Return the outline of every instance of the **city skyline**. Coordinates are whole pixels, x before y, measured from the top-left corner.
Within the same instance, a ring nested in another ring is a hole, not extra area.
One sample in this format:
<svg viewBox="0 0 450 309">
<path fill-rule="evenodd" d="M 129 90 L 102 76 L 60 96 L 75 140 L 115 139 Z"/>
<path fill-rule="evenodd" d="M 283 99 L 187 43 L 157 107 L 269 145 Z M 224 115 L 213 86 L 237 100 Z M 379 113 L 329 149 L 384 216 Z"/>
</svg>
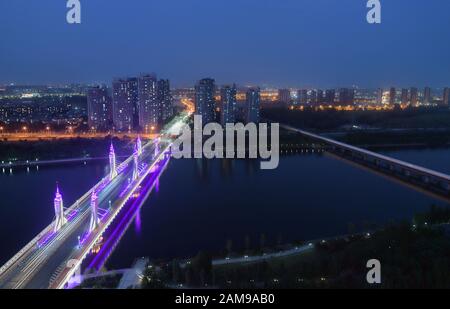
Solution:
<svg viewBox="0 0 450 309">
<path fill-rule="evenodd" d="M 366 1 L 342 3 L 328 0 L 310 1 L 253 1 L 234 3 L 219 1 L 199 1 L 193 4 L 174 0 L 169 3 L 158 1 L 138 1 L 134 7 L 124 7 L 122 1 L 109 1 L 107 7 L 97 1 L 82 2 L 83 18 L 81 25 L 68 25 L 65 21 L 65 4 L 56 5 L 50 1 L 35 3 L 17 1 L 0 4 L 2 15 L 1 29 L 4 34 L 0 62 L 3 72 L 0 83 L 38 84 L 78 82 L 88 83 L 109 82 L 111 76 L 126 76 L 127 72 L 160 71 L 164 77 L 170 77 L 174 87 L 184 87 L 205 76 L 214 76 L 218 85 L 235 83 L 252 86 L 341 88 L 356 84 L 365 88 L 389 87 L 394 84 L 398 87 L 425 86 L 446 87 L 449 83 L 450 60 L 447 56 L 450 51 L 450 44 L 444 39 L 450 35 L 446 22 L 449 3 L 428 3 L 417 0 L 408 2 L 407 8 L 401 2 L 383 2 L 383 17 L 381 25 L 370 25 L 365 21 Z M 115 44 L 117 35 L 121 35 L 122 45 Z M 412 48 L 406 47 L 418 41 L 425 42 Z M 439 48 L 429 48 L 434 42 L 438 42 Z M 148 38 L 142 34 L 149 29 L 151 34 Z"/>
<path fill-rule="evenodd" d="M 292 85 L 279 84 L 279 86 L 253 82 L 245 83 L 238 83 L 236 77 L 229 82 L 217 82 L 217 78 L 211 75 L 203 75 L 182 86 L 173 86 L 173 78 L 162 75 L 161 80 L 170 81 L 171 89 L 190 89 L 194 90 L 196 85 L 200 80 L 210 78 L 215 79 L 215 84 L 219 87 L 235 85 L 238 90 L 253 88 L 257 87 L 263 90 L 285 90 L 296 91 L 305 89 L 310 90 L 337 90 L 346 88 L 356 90 L 376 90 L 380 89 L 387 90 L 391 88 L 395 88 L 399 90 L 416 88 L 418 91 L 422 91 L 426 88 L 430 88 L 432 93 L 437 91 L 440 92 L 449 86 L 448 84 L 436 85 L 429 83 L 420 84 L 416 83 L 409 84 L 402 86 L 395 82 L 386 86 L 376 85 L 369 87 L 361 86 L 357 84 L 334 86 L 313 86 L 299 83 Z M 41 87 L 50 89 L 77 87 L 96 87 L 112 89 L 111 85 L 117 80 L 124 79 L 132 79 L 142 75 L 149 74 L 144 72 L 154 72 L 141 70 L 139 74 L 125 74 L 121 76 L 115 76 L 106 81 L 88 82 L 64 82 L 34 83 L 24 83 L 8 82 L 0 83 L 0 91 L 5 91 L 5 88 L 39 88 Z"/>
</svg>

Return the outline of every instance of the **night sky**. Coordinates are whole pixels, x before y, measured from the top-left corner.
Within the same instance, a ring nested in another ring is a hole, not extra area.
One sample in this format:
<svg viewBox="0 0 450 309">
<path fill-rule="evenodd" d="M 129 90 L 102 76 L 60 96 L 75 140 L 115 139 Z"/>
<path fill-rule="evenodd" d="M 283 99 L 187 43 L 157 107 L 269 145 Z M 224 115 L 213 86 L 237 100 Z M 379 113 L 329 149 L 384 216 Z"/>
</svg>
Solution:
<svg viewBox="0 0 450 309">
<path fill-rule="evenodd" d="M 35 84 L 73 82 L 110 82 L 113 77 L 134 75 L 144 72 L 156 72 L 159 76 L 171 79 L 175 86 L 189 86 L 202 77 L 212 76 L 220 83 L 258 84 L 264 86 L 314 87 L 335 87 L 357 85 L 362 87 L 425 86 L 440 87 L 450 85 L 450 0 L 382 0 L 382 25 L 369 25 L 366 21 L 366 0 L 82 0 L 82 25 L 70 25 L 66 23 L 66 0 L 0 0 L 0 83 L 31 83 Z"/>
</svg>

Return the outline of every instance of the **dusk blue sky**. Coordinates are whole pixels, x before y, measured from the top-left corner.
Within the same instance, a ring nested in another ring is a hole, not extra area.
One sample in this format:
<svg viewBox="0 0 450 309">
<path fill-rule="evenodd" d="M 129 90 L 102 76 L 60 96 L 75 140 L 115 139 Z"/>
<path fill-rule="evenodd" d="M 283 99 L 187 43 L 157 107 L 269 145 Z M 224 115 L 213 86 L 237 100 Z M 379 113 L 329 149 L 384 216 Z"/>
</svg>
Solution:
<svg viewBox="0 0 450 309">
<path fill-rule="evenodd" d="M 362 87 L 425 86 L 440 87 L 450 85 L 450 0 L 382 0 L 382 25 L 369 25 L 366 21 L 366 0 L 82 0 L 82 25 L 70 25 L 66 23 L 66 0 L 0 0 L 0 83 L 14 83 L 110 82 L 113 77 L 137 75 L 141 72 L 156 72 L 160 77 L 169 78 L 175 86 L 189 86 L 202 77 L 214 77 L 219 84 L 236 82 L 242 85 L 251 84 L 297 87 L 335 87 L 357 85 Z"/>
</svg>

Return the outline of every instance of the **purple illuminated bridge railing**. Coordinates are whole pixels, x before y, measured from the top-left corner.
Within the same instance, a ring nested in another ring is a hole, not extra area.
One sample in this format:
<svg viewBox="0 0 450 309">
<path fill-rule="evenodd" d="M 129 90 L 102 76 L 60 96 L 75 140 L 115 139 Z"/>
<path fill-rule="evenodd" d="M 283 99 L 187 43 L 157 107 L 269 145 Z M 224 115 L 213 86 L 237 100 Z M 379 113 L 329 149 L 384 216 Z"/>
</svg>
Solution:
<svg viewBox="0 0 450 309">
<path fill-rule="evenodd" d="M 76 267 L 80 267 L 83 260 L 90 256 L 86 262 L 95 269 L 103 264 L 135 216 L 146 197 L 158 183 L 159 176 L 162 174 L 170 159 L 170 147 L 174 137 L 180 134 L 179 130 L 174 130 L 187 122 L 191 114 L 185 113 L 172 122 L 165 131 L 166 137 L 160 139 L 161 150 L 151 142 L 137 148 L 142 161 L 136 170 L 132 168 L 136 161 L 133 155 L 129 157 L 115 168 L 116 173 L 106 176 L 69 207 L 62 210 L 65 223 L 59 229 L 55 224 L 56 220 L 49 225 L 7 262 L 0 269 L 0 287 L 12 277 L 13 281 L 7 286 L 14 287 L 26 287 L 31 286 L 35 275 L 42 278 L 51 277 L 50 288 L 62 288 L 74 274 Z M 93 192 L 103 195 L 98 205 L 99 225 L 93 232 L 80 234 L 89 218 L 90 208 L 90 198 Z M 66 264 L 60 264 L 55 271 L 52 266 L 49 271 L 46 263 L 52 256 L 53 252 L 61 252 L 67 249 L 67 255 L 58 253 L 55 257 L 61 256 L 65 262 L 74 259 L 80 262 L 70 269 Z M 78 246 L 70 244 L 65 240 L 77 238 L 76 234 L 80 235 Z M 94 247 L 99 248 L 96 255 L 89 255 Z M 100 244 L 99 239 L 105 235 L 105 241 Z M 133 176 L 129 177 L 133 171 Z"/>
<path fill-rule="evenodd" d="M 170 156 L 170 143 L 158 156 L 153 159 L 153 164 L 143 164 L 139 166 L 139 176 L 137 180 L 127 183 L 125 188 L 119 194 L 118 200 L 119 206 L 115 207 L 113 211 L 108 212 L 100 222 L 100 227 L 89 234 L 83 236 L 78 252 L 73 257 L 73 259 L 81 261 L 77 267 L 81 267 L 81 262 L 87 258 L 89 261 L 88 268 L 95 270 L 99 269 L 105 262 L 131 222 L 145 199 L 157 183 L 160 176 L 169 162 Z M 65 268 L 62 272 L 50 287 L 53 288 L 62 288 L 76 271 L 72 268 Z M 100 248 L 96 254 L 92 255 L 91 249 L 98 245 Z M 103 243 L 99 243 L 105 234 L 107 239 Z M 118 222 L 111 226 L 112 222 L 118 219 Z"/>
</svg>

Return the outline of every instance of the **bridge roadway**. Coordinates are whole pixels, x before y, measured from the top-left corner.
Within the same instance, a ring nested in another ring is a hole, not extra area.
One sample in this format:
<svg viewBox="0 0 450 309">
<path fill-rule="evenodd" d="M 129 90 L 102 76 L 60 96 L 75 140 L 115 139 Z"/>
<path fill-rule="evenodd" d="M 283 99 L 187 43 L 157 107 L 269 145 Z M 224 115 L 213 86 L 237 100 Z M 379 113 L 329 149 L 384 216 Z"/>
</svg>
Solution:
<svg viewBox="0 0 450 309">
<path fill-rule="evenodd" d="M 118 166 L 118 175 L 110 182 L 108 176 L 103 179 L 64 212 L 69 220 L 58 233 L 52 233 L 53 222 L 4 265 L 0 269 L 0 288 L 6 289 L 35 288 L 63 288 L 75 271 L 81 267 L 81 262 L 101 240 L 101 236 L 117 215 L 130 197 L 138 190 L 143 179 L 150 173 L 154 171 L 154 165 L 166 155 L 171 143 L 171 139 L 162 139 L 159 145 L 160 152 L 155 156 L 155 143 L 150 142 L 143 146 L 143 151 L 139 158 L 139 178 L 132 182 L 133 168 L 133 155 Z M 97 193 L 99 213 L 103 215 L 98 228 L 89 234 L 91 194 L 95 188 Z M 180 122 L 184 122 L 191 115 L 185 115 L 181 117 L 177 117 L 167 131 L 171 132 L 170 127 L 180 126 Z M 73 265 L 66 264 L 73 261 Z M 68 272 L 66 266 L 70 266 Z"/>
<path fill-rule="evenodd" d="M 364 149 L 353 146 L 328 138 L 287 125 L 280 125 L 281 128 L 299 133 L 306 137 L 324 144 L 328 146 L 328 152 L 333 153 L 348 160 L 372 169 L 381 173 L 399 180 L 423 192 L 431 194 L 448 202 L 450 199 L 450 175 L 449 175 L 413 164 L 396 159 Z"/>
<path fill-rule="evenodd" d="M 114 222 L 113 232 L 106 235 L 106 241 L 102 241 L 101 248 L 93 257 L 90 261 L 88 268 L 92 271 L 100 270 L 109 255 L 131 222 L 137 210 L 156 184 L 160 176 L 165 169 L 170 158 L 170 143 L 165 145 L 165 149 L 158 154 L 157 158 L 152 165 L 142 170 L 138 179 L 131 183 L 131 187 L 126 190 L 126 194 L 120 194 L 115 203 L 114 209 L 105 215 L 100 226 L 86 238 L 85 243 L 80 250 L 74 250 L 70 256 L 65 259 L 65 261 L 77 261 L 77 263 L 68 266 L 68 263 L 62 264 L 58 270 L 51 279 L 49 288 L 63 288 L 71 281 L 82 261 L 87 257 L 91 250 L 97 243 L 109 226 Z M 134 193 L 138 193 L 135 198 L 129 199 Z"/>
<path fill-rule="evenodd" d="M 1 288 L 44 288 L 48 287 L 50 278 L 63 261 L 69 261 L 65 258 L 69 256 L 72 250 L 76 249 L 78 242 L 78 236 L 83 237 L 83 234 L 89 229 L 90 217 L 90 194 L 80 201 L 75 209 L 77 213 L 54 237 L 41 246 L 33 246 L 9 271 L 0 278 L 0 284 L 6 281 L 6 285 L 0 285 Z M 133 172 L 133 163 L 127 162 L 122 166 L 124 170 L 98 194 L 98 205 L 99 209 L 109 209 L 109 200 L 114 201 L 128 185 L 128 180 L 131 179 Z M 145 147 L 142 155 L 140 159 L 149 163 L 153 155 L 154 146 L 150 144 L 150 147 Z"/>
</svg>

